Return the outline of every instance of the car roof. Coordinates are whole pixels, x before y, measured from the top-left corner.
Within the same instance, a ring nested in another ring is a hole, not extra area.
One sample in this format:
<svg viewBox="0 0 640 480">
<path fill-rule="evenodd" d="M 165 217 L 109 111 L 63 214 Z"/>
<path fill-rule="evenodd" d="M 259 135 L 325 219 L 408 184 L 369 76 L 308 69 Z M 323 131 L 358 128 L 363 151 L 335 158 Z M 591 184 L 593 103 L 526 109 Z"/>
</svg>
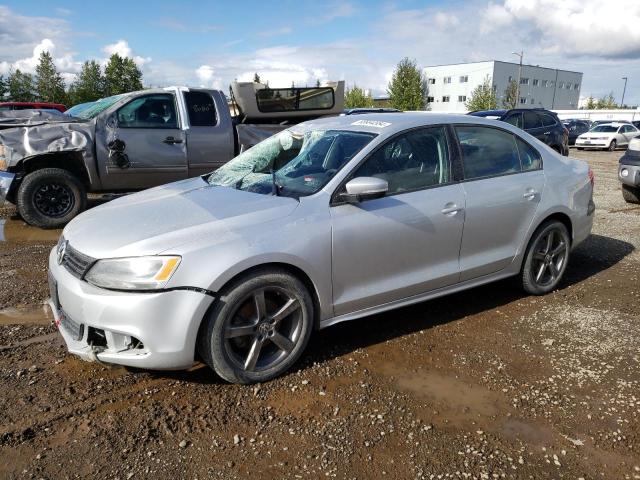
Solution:
<svg viewBox="0 0 640 480">
<path fill-rule="evenodd" d="M 504 109 L 497 109 L 493 110 L 484 110 L 469 112 L 469 115 L 482 117 L 485 116 L 501 116 L 505 114 L 508 110 Z"/>
<path fill-rule="evenodd" d="M 451 123 L 488 125 L 495 126 L 523 134 L 523 131 L 507 123 L 476 116 L 471 116 L 464 114 L 445 114 L 419 111 L 421 112 L 385 113 L 371 113 L 364 115 L 324 117 L 307 121 L 291 127 L 290 130 L 302 132 L 315 129 L 324 129 L 358 131 L 380 134 L 385 136 L 416 127 Z"/>
</svg>

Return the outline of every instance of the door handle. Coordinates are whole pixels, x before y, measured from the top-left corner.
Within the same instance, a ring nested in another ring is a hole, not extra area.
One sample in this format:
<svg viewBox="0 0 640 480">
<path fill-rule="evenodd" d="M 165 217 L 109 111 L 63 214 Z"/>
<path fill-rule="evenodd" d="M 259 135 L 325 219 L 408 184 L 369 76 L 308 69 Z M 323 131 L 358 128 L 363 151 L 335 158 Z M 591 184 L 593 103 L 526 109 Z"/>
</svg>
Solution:
<svg viewBox="0 0 640 480">
<path fill-rule="evenodd" d="M 535 199 L 537 197 L 538 193 L 538 192 L 532 189 L 527 189 L 527 191 L 523 194 L 523 198 L 530 201 Z"/>
<path fill-rule="evenodd" d="M 163 140 L 163 143 L 168 144 L 179 144 L 183 142 L 183 140 L 181 139 L 177 139 L 171 136 L 167 136 L 165 140 Z"/>
<path fill-rule="evenodd" d="M 445 206 L 441 211 L 441 213 L 447 216 L 454 216 L 459 212 L 465 209 L 461 208 L 463 207 L 459 207 L 455 204 L 453 203 L 449 203 L 445 205 Z"/>
</svg>

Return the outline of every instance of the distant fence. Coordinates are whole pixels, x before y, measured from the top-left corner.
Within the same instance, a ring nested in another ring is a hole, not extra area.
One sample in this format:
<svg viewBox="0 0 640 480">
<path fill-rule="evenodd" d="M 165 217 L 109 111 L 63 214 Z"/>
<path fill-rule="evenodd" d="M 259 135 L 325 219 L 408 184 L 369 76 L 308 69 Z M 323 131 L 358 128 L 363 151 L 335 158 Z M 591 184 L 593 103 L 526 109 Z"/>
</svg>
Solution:
<svg viewBox="0 0 640 480">
<path fill-rule="evenodd" d="M 584 119 L 588 119 L 593 121 L 598 120 L 627 120 L 629 121 L 640 120 L 640 110 L 622 109 L 614 109 L 612 110 L 554 110 L 560 119 L 577 118 Z"/>
<path fill-rule="evenodd" d="M 640 109 L 623 109 L 601 110 L 586 110 L 552 110 L 558 114 L 559 119 L 567 119 L 571 118 L 582 119 L 588 119 L 593 121 L 600 120 L 613 120 L 611 121 L 624 120 L 631 121 L 640 120 Z M 465 111 L 434 111 L 428 113 L 445 114 L 465 114 Z"/>
</svg>

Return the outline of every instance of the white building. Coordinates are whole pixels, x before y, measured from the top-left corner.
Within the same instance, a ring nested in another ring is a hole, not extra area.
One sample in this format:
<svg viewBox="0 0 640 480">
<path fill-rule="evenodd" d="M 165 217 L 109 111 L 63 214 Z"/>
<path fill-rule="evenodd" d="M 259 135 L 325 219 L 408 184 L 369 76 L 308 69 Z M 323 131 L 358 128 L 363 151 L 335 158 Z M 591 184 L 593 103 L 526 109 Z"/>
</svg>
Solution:
<svg viewBox="0 0 640 480">
<path fill-rule="evenodd" d="M 517 82 L 519 65 L 515 63 L 496 61 L 479 62 L 432 66 L 424 67 L 424 73 L 427 80 L 429 105 L 432 111 L 462 112 L 466 111 L 465 103 L 475 88 L 489 78 L 496 93 L 498 108 L 502 108 L 506 90 L 511 80 Z M 518 108 L 577 109 L 583 73 L 522 64 Z"/>
</svg>

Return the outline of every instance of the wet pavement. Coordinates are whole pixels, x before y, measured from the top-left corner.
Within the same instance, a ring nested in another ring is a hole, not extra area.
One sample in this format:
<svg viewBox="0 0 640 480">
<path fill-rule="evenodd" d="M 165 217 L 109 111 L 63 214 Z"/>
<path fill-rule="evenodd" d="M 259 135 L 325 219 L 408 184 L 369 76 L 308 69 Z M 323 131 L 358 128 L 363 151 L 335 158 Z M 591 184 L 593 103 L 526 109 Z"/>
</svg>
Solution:
<svg viewBox="0 0 640 480">
<path fill-rule="evenodd" d="M 618 152 L 571 152 L 588 160 L 595 172 L 597 207 L 594 234 L 573 253 L 562 288 L 544 297 L 525 297 L 509 280 L 319 331 L 300 362 L 288 375 L 263 385 L 243 386 L 225 384 L 200 363 L 187 372 L 147 372 L 87 363 L 67 355 L 43 302 L 47 295 L 46 260 L 60 233 L 35 231 L 14 217 L 11 208 L 2 209 L 4 241 L 0 242 L 0 387 L 0 478 L 394 478 L 640 479 L 640 287 L 640 207 L 623 203 L 616 177 Z"/>
</svg>

